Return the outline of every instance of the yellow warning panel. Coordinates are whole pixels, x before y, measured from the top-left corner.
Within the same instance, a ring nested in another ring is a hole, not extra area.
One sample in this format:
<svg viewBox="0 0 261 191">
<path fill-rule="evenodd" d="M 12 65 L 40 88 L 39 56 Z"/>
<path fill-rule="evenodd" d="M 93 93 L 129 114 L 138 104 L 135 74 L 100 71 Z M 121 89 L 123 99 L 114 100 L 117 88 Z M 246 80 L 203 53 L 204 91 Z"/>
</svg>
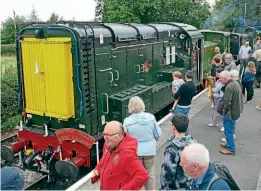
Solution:
<svg viewBox="0 0 261 191">
<path fill-rule="evenodd" d="M 42 115 L 66 120 L 71 117 L 75 117 L 74 105 L 73 76 L 72 58 L 71 49 L 71 38 L 49 38 L 45 39 L 27 38 L 22 41 L 22 55 L 24 75 L 25 94 L 26 102 L 26 112 L 38 115 Z"/>
</svg>

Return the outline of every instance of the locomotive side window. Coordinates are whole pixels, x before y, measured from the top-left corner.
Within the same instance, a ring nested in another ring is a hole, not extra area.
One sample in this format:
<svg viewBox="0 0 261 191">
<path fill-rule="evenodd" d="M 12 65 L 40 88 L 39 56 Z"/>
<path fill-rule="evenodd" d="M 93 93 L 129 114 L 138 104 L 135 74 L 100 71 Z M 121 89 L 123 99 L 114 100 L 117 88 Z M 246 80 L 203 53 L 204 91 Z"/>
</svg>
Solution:
<svg viewBox="0 0 261 191">
<path fill-rule="evenodd" d="M 166 58 L 166 63 L 164 64 L 169 65 L 172 63 L 175 63 L 175 46 L 169 46 L 171 47 L 166 47 L 165 50 L 166 56 L 165 60 Z"/>
<path fill-rule="evenodd" d="M 170 63 L 170 47 L 166 47 L 166 52 L 165 50 L 166 54 L 166 63 L 164 64 L 169 65 Z"/>
<path fill-rule="evenodd" d="M 222 37 L 221 36 L 217 36 L 213 35 L 212 40 L 214 42 L 218 42 L 219 44 L 222 40 Z"/>
</svg>

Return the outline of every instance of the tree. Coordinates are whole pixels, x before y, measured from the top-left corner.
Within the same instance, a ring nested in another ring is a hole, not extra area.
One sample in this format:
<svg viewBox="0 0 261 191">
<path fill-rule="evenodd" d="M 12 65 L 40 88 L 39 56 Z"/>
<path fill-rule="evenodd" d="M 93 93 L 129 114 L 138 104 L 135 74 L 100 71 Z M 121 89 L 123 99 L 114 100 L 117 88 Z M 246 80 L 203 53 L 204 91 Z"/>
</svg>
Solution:
<svg viewBox="0 0 261 191">
<path fill-rule="evenodd" d="M 245 25 L 243 24 L 249 25 L 252 20 L 256 18 L 256 19 L 261 21 L 261 1 L 259 0 L 251 0 L 251 2 L 247 0 L 216 0 L 216 3 L 213 10 L 211 18 L 205 23 L 205 28 L 223 30 L 234 27 L 236 25 Z M 246 5 L 246 13 L 245 10 L 245 3 Z"/>
<path fill-rule="evenodd" d="M 36 22 L 40 21 L 39 17 L 38 17 L 36 9 L 35 9 L 33 6 L 30 14 L 28 18 L 28 22 Z"/>
<path fill-rule="evenodd" d="M 102 21 L 107 22 L 136 22 L 140 23 L 161 22 L 168 21 L 177 22 L 181 22 L 194 25 L 199 28 L 210 15 L 209 6 L 205 1 L 183 0 L 140 0 L 135 2 L 128 0 L 123 1 L 121 0 L 97 0 L 96 13 L 96 17 L 102 17 Z"/>
<path fill-rule="evenodd" d="M 18 16 L 18 14 L 15 18 L 15 22 L 13 18 L 9 17 L 3 22 L 2 23 L 1 36 L 1 40 L 2 44 L 10 44 L 15 42 L 15 33 L 17 34 L 24 26 L 25 28 L 26 22 L 26 18 L 23 16 Z M 15 24 L 16 22 L 16 32 L 15 29 Z"/>
<path fill-rule="evenodd" d="M 52 13 L 48 21 L 48 22 L 53 23 L 57 22 L 58 21 L 64 19 L 61 17 L 58 16 L 60 15 L 53 13 Z"/>
</svg>

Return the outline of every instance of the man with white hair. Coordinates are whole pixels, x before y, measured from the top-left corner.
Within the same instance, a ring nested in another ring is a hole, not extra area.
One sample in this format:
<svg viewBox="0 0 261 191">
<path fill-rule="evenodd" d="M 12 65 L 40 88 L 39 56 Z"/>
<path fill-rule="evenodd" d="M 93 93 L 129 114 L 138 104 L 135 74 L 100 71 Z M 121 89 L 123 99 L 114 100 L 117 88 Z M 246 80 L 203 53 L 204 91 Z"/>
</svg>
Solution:
<svg viewBox="0 0 261 191">
<path fill-rule="evenodd" d="M 230 71 L 231 77 L 231 79 L 238 82 L 242 89 L 242 85 L 239 79 L 239 71 L 235 69 Z"/>
<path fill-rule="evenodd" d="M 210 162 L 210 158 L 208 149 L 203 145 L 198 143 L 196 143 L 188 146 L 182 151 L 180 164 L 183 168 L 184 172 L 188 175 L 193 178 L 192 184 L 191 186 L 191 190 L 231 190 L 229 184 L 224 180 L 218 177 L 215 173 L 215 167 Z"/>
<path fill-rule="evenodd" d="M 235 81 L 231 79 L 231 73 L 227 71 L 222 71 L 219 76 L 219 78 L 220 82 L 225 85 L 223 101 L 223 118 L 224 132 L 227 143 L 221 143 L 220 146 L 224 148 L 220 150 L 221 153 L 227 155 L 235 155 L 235 142 L 234 137 L 236 121 L 240 116 L 243 111 L 243 97 L 241 91 L 241 87 L 238 82 Z"/>
<path fill-rule="evenodd" d="M 236 69 L 236 65 L 233 59 L 233 58 L 232 54 L 226 54 L 225 57 L 224 70 L 226 70 L 230 71 L 234 69 Z"/>
</svg>

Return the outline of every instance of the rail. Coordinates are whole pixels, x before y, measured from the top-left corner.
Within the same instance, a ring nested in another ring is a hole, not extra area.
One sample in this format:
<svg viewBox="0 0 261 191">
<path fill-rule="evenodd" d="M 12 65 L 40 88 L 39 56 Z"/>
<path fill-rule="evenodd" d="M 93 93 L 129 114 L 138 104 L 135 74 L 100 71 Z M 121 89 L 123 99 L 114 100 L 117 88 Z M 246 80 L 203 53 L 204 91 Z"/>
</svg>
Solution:
<svg viewBox="0 0 261 191">
<path fill-rule="evenodd" d="M 78 181 L 65 190 L 66 191 L 73 191 L 78 189 L 85 183 L 91 179 L 94 171 L 93 169 L 92 171 Z M 161 124 L 169 118 L 170 118 L 172 114 L 170 113 L 167 115 L 159 121 L 157 122 L 159 126 Z M 208 88 L 205 89 L 196 95 L 194 96 L 192 100 L 195 100 L 196 99 L 208 90 Z M 97 148 L 97 145 L 96 146 Z M 98 162 L 98 159 L 97 160 Z"/>
</svg>

